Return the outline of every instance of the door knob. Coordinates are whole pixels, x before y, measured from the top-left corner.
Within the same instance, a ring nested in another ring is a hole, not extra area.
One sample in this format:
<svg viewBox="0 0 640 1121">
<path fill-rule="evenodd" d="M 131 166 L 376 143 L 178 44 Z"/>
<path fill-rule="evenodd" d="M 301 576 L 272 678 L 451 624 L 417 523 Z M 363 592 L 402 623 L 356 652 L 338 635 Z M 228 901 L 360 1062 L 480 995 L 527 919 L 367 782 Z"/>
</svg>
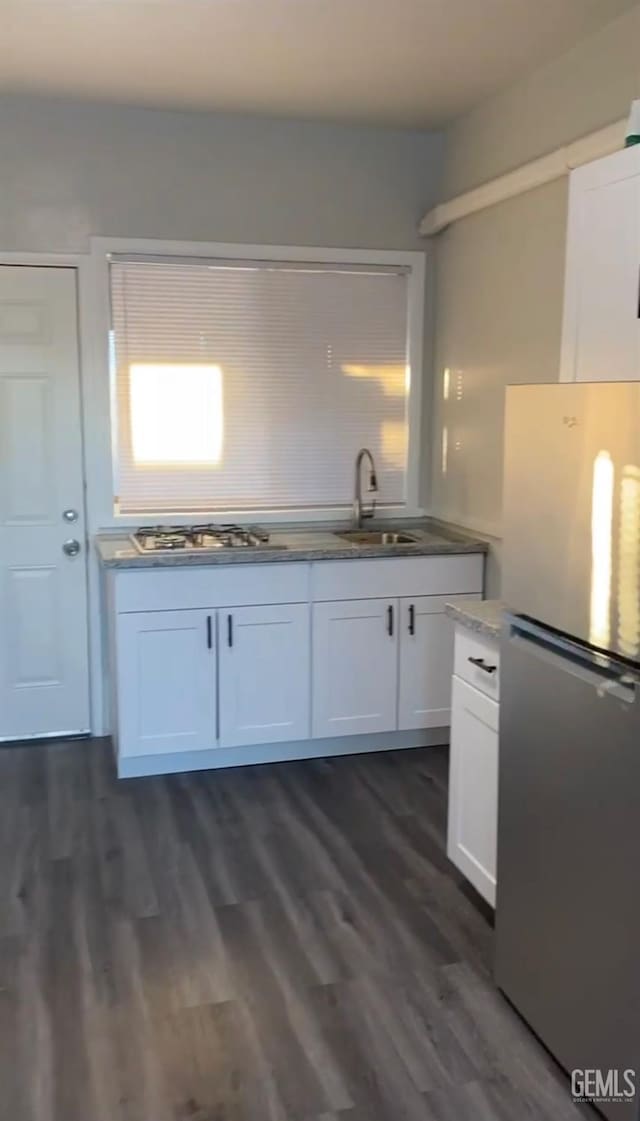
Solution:
<svg viewBox="0 0 640 1121">
<path fill-rule="evenodd" d="M 63 544 L 62 549 L 65 554 L 70 557 L 74 557 L 78 555 L 81 549 L 80 542 L 76 539 L 68 539 Z"/>
<path fill-rule="evenodd" d="M 78 517 L 78 512 L 74 509 L 70 508 L 64 510 L 62 516 L 64 521 L 71 523 L 77 521 Z"/>
</svg>

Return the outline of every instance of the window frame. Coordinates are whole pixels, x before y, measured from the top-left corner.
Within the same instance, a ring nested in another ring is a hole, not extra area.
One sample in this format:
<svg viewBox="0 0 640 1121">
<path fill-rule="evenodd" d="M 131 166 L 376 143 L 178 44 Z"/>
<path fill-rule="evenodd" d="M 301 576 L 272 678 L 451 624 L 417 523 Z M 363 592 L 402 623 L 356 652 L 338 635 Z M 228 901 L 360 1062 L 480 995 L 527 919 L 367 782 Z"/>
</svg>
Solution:
<svg viewBox="0 0 640 1121">
<path fill-rule="evenodd" d="M 147 515 L 116 512 L 113 482 L 113 467 L 116 446 L 112 430 L 111 391 L 109 376 L 109 333 L 111 325 L 109 263 L 111 254 L 136 254 L 161 257 L 224 258 L 241 260 L 310 262 L 332 264 L 399 266 L 408 269 L 407 359 L 410 370 L 410 387 L 407 405 L 408 443 L 405 503 L 384 508 L 385 517 L 416 517 L 425 513 L 419 503 L 423 386 L 423 339 L 425 319 L 425 287 L 426 255 L 420 251 L 250 244 L 100 237 L 91 239 L 92 297 L 88 311 L 92 324 L 93 352 L 88 356 L 91 375 L 92 422 L 87 430 L 87 453 L 93 460 L 99 500 L 96 523 L 102 528 L 119 528 L 129 530 L 140 525 L 162 522 L 185 525 L 208 516 L 202 512 L 158 512 Z M 344 506 L 318 508 L 303 507 L 296 509 L 218 510 L 210 516 L 217 522 L 258 522 L 266 525 L 278 523 L 344 521 L 348 515 Z"/>
</svg>

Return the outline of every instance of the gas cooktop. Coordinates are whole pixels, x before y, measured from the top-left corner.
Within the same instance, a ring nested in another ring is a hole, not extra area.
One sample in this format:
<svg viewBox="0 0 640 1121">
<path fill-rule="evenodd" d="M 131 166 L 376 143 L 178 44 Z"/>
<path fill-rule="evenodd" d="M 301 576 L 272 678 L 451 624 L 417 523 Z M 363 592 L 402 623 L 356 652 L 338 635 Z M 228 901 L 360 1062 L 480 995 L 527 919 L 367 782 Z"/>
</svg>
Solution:
<svg viewBox="0 0 640 1121">
<path fill-rule="evenodd" d="M 278 548 L 270 543 L 269 536 L 262 528 L 253 526 L 203 524 L 191 526 L 163 526 L 143 527 L 131 535 L 132 542 L 140 553 L 157 552 L 205 551 L 226 548 Z"/>
</svg>

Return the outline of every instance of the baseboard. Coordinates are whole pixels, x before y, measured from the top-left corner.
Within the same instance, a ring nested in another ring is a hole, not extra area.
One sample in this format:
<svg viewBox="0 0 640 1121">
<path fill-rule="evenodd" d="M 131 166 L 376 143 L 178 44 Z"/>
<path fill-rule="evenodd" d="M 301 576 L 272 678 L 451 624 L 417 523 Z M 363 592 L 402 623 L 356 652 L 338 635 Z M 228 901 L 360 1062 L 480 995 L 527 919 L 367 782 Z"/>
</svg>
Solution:
<svg viewBox="0 0 640 1121">
<path fill-rule="evenodd" d="M 267 763 L 421 747 L 449 744 L 449 727 L 429 729 L 300 741 L 226 749 L 218 748 L 196 751 L 118 758 L 118 777 L 128 778 Z"/>
</svg>

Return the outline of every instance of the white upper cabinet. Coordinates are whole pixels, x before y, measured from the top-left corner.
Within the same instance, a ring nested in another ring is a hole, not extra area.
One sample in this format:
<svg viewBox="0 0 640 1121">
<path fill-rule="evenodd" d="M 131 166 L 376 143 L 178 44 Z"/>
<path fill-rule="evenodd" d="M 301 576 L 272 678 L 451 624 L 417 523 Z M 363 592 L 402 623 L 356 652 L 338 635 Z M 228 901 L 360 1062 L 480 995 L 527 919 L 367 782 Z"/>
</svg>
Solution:
<svg viewBox="0 0 640 1121">
<path fill-rule="evenodd" d="M 309 606 L 305 604 L 232 608 L 219 612 L 220 746 L 228 747 L 308 739 L 310 731 L 310 633 Z"/>
<path fill-rule="evenodd" d="M 571 381 L 634 380 L 640 376 L 640 147 L 633 147 L 579 168 L 572 172 L 570 180 L 567 253 L 561 370 L 561 380 Z"/>
<path fill-rule="evenodd" d="M 117 617 L 117 701 L 120 755 L 135 756 L 197 750 L 216 746 L 216 665 L 215 614 L 204 610 L 186 610 L 130 613 Z"/>
<path fill-rule="evenodd" d="M 373 600 L 343 601 L 315 604 L 313 608 L 313 736 L 318 738 L 395 730 L 397 718 L 397 665 L 398 621 L 397 600 Z"/>
</svg>

